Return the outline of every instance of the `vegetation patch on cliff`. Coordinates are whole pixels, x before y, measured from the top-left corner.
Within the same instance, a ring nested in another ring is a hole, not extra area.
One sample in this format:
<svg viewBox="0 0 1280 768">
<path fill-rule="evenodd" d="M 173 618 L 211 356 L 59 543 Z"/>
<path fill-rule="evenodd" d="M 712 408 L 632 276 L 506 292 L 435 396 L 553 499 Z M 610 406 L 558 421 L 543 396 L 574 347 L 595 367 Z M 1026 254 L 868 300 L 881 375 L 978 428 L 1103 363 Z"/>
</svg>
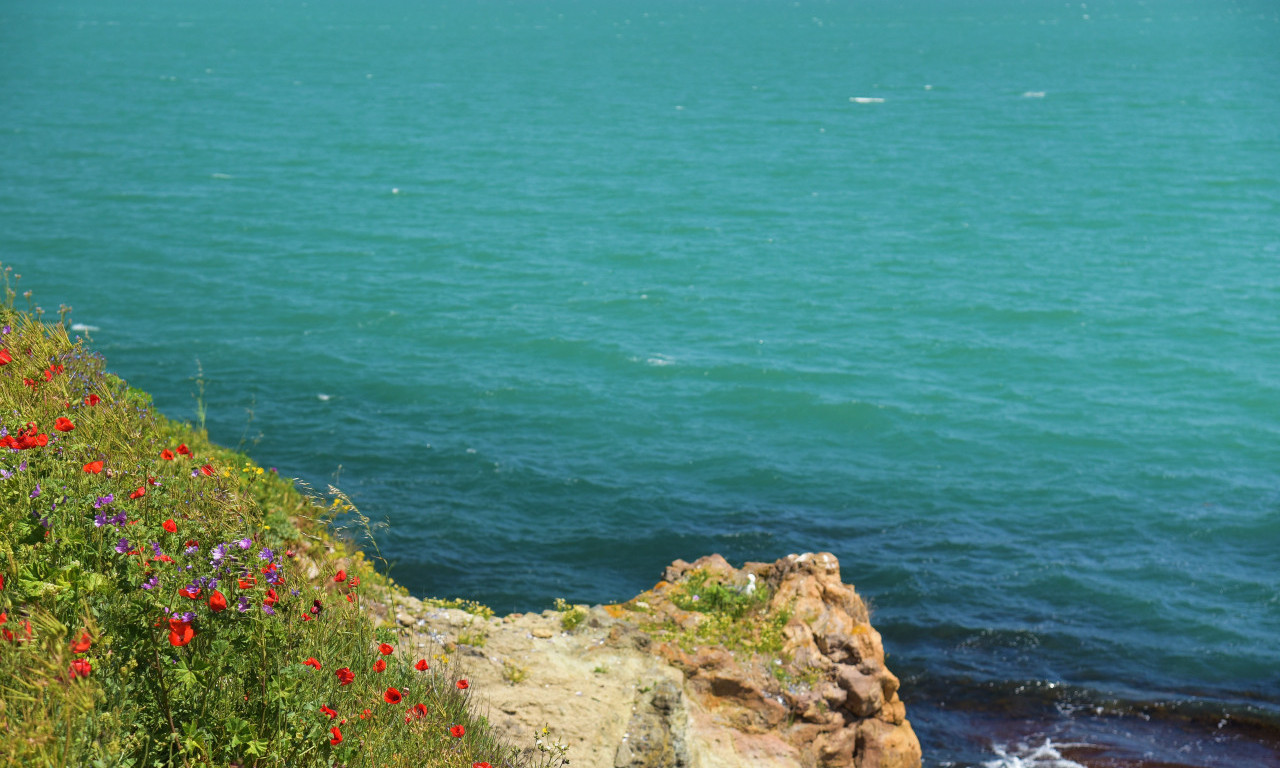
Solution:
<svg viewBox="0 0 1280 768">
<path fill-rule="evenodd" d="M 397 629 L 375 626 L 363 605 L 369 587 L 391 587 L 356 549 L 332 537 L 327 526 L 336 514 L 355 511 L 344 495 L 322 504 L 245 456 L 213 445 L 202 428 L 170 421 L 155 411 L 147 395 L 107 372 L 103 358 L 67 335 L 64 323 L 44 323 L 30 312 L 16 312 L 7 269 L 0 318 L 0 764 L 50 766 L 437 766 L 560 765 L 562 751 L 521 753 L 497 737 L 473 707 L 471 686 L 451 667 L 402 646 Z"/>
</svg>

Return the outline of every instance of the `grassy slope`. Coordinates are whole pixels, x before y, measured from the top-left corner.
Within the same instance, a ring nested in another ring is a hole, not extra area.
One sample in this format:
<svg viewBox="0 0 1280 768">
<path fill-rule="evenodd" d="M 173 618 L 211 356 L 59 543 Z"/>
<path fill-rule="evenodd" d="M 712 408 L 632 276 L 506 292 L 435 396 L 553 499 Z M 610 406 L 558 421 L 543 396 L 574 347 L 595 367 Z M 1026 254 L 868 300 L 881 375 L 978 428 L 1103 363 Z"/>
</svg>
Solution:
<svg viewBox="0 0 1280 768">
<path fill-rule="evenodd" d="M 308 766 L 312 765 L 523 766 L 532 762 L 494 737 L 451 671 L 434 658 L 422 672 L 417 655 L 398 647 L 394 629 L 376 628 L 361 605 L 364 591 L 389 587 L 360 554 L 327 533 L 331 515 L 352 509 L 343 496 L 323 506 L 242 455 L 211 445 L 203 431 L 167 420 L 152 409 L 148 397 L 105 371 L 104 359 L 68 338 L 64 328 L 0 306 L 0 350 L 0 422 L 17 447 L 0 448 L 0 712 L 0 763 L 30 765 L 157 766 L 169 765 Z M 344 686 L 336 671 L 348 668 L 354 679 Z M 543 766 L 560 762 L 557 755 L 541 755 Z"/>
</svg>

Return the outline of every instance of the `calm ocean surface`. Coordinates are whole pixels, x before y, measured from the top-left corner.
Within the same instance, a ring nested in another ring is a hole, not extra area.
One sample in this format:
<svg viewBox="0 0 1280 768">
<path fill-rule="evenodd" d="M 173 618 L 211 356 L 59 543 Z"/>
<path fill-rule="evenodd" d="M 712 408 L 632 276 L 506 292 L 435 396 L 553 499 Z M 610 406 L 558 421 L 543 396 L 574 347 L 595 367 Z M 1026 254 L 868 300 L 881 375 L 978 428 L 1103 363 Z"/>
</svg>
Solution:
<svg viewBox="0 0 1280 768">
<path fill-rule="evenodd" d="M 370 517 L 388 524 L 376 538 L 396 577 L 418 593 L 476 598 L 503 610 L 545 609 L 556 595 L 583 602 L 622 600 L 653 584 L 668 561 L 719 552 L 734 561 L 831 550 L 873 608 L 930 765 L 1065 765 L 1038 744 L 1093 744 L 1103 754 L 1220 766 L 1277 764 L 1252 725 L 1280 721 L 1280 23 L 1274 3 L 1213 0 L 1038 2 L 529 1 L 2 2 L 0 6 L 0 254 L 48 311 L 65 301 L 116 370 L 175 418 L 194 418 L 194 377 L 204 369 L 212 437 L 322 489 L 334 477 Z"/>
</svg>

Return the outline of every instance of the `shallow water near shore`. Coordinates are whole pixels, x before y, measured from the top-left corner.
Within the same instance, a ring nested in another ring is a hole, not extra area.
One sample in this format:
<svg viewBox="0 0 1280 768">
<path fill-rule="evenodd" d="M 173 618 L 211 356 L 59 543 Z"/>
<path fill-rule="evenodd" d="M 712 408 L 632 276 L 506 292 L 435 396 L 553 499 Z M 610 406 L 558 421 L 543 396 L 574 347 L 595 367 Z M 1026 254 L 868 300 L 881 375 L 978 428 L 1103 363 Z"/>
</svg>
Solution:
<svg viewBox="0 0 1280 768">
<path fill-rule="evenodd" d="M 175 418 L 194 418 L 197 370 L 203 370 L 211 436 L 320 489 L 334 478 L 378 522 L 377 545 L 414 592 L 480 599 L 503 611 L 626 599 L 652 584 L 670 560 L 718 552 L 735 562 L 830 550 L 871 604 L 930 766 L 1093 764 L 1276 765 L 1280 705 L 1280 197 L 1280 19 L 1266 2 L 950 3 L 544 3 L 100 2 L 0 6 L 0 253 L 48 310 L 65 301 L 115 369 Z"/>
</svg>

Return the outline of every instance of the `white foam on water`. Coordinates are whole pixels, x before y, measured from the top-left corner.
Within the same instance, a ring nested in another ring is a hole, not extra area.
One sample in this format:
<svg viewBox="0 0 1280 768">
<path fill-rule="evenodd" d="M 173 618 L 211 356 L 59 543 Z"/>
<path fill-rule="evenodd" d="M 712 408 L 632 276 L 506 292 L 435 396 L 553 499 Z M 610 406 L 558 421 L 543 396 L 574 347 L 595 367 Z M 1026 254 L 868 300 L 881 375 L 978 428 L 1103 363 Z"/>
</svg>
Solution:
<svg viewBox="0 0 1280 768">
<path fill-rule="evenodd" d="M 673 365 L 675 361 L 663 355 L 658 355 L 646 359 L 646 364 L 653 366 L 666 366 Z"/>
<path fill-rule="evenodd" d="M 1068 746 L 1063 744 L 1055 746 L 1050 739 L 1046 738 L 1043 744 L 1037 747 L 1032 747 L 1025 744 L 1019 744 L 1011 748 L 1006 745 L 995 744 L 991 747 L 998 759 L 983 762 L 984 768 L 1088 768 L 1080 763 L 1064 758 L 1058 750 L 1056 746 Z"/>
<path fill-rule="evenodd" d="M 878 97 L 850 97 L 849 101 L 853 103 L 865 104 L 880 103 L 884 103 L 886 99 Z"/>
<path fill-rule="evenodd" d="M 1027 91 L 1022 94 L 1022 98 L 1044 98 L 1047 92 L 1043 91 Z"/>
<path fill-rule="evenodd" d="M 75 323 L 70 326 L 70 330 L 77 332 L 94 332 L 100 330 L 100 327 L 89 325 L 82 323 Z"/>
<path fill-rule="evenodd" d="M 223 173 L 213 173 L 210 178 L 219 179 L 231 179 L 235 178 L 232 175 Z"/>
<path fill-rule="evenodd" d="M 321 401 L 328 401 L 332 398 L 330 395 L 322 393 L 318 393 L 317 398 Z"/>
</svg>

